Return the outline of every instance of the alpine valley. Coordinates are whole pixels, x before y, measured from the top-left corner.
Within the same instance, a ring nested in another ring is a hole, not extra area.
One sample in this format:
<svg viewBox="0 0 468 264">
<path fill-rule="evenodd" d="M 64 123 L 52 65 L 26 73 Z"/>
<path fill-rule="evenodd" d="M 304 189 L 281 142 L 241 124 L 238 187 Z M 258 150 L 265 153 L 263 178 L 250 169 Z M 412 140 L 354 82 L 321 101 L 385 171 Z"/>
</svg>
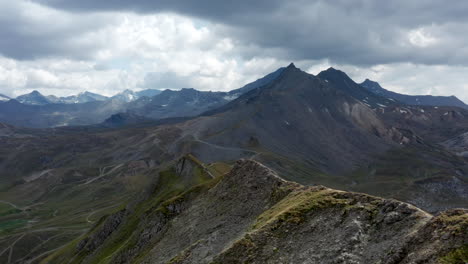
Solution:
<svg viewBox="0 0 468 264">
<path fill-rule="evenodd" d="M 13 99 L 0 94 L 0 263 L 468 263 L 468 106 L 454 96 L 415 96 L 400 94 L 384 89 L 376 82 L 367 80 L 359 85 L 340 70 L 330 68 L 315 76 L 298 69 L 293 63 L 241 88 L 228 92 L 206 92 L 193 89 L 125 91 L 112 97 L 87 92 L 67 97 L 45 96 L 36 91 Z"/>
</svg>

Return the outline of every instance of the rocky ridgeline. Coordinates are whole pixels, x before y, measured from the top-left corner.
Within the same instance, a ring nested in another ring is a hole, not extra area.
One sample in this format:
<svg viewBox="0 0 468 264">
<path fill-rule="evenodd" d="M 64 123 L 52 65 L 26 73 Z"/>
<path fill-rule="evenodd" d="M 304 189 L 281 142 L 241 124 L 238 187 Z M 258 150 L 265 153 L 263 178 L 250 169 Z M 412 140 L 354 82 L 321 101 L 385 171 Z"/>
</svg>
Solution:
<svg viewBox="0 0 468 264">
<path fill-rule="evenodd" d="M 147 201 L 132 209 L 128 208 L 104 220 L 77 244 L 46 260 L 59 263 L 65 256 L 81 263 L 93 263 L 105 259 L 111 263 L 348 263 L 462 263 L 466 261 L 468 237 L 468 210 L 455 209 L 433 216 L 409 204 L 362 194 L 339 191 L 319 186 L 308 187 L 282 180 L 273 171 L 254 161 L 241 159 L 229 173 L 191 189 L 177 196 L 156 205 Z M 138 218 L 137 224 L 133 223 L 132 218 Z M 152 204 L 142 210 L 143 204 Z"/>
</svg>

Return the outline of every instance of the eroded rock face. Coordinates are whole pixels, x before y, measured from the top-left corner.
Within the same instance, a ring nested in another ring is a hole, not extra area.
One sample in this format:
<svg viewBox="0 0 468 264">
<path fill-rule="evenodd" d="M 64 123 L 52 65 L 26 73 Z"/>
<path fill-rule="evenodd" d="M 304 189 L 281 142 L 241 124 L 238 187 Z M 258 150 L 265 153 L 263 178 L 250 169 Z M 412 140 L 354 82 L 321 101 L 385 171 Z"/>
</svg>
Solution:
<svg viewBox="0 0 468 264">
<path fill-rule="evenodd" d="M 237 162 L 232 171 L 209 185 L 195 188 L 160 205 L 158 209 L 152 208 L 140 216 L 140 229 L 136 228 L 131 235 L 137 241 L 131 247 L 123 245 L 113 252 L 111 263 L 131 263 L 135 262 L 150 263 L 434 263 L 461 250 L 468 242 L 468 211 L 460 209 L 449 211 L 433 216 L 411 205 L 397 201 L 379 198 L 363 194 L 339 191 L 319 186 L 308 187 L 282 180 L 273 171 L 254 161 L 242 160 Z M 112 225 L 116 216 L 111 216 L 96 234 L 108 234 L 107 229 L 111 226 L 117 230 L 125 228 L 125 219 L 118 225 Z M 89 245 L 90 255 L 85 262 L 97 261 L 91 256 L 99 256 L 100 246 L 87 241 L 79 244 L 81 248 Z"/>
<path fill-rule="evenodd" d="M 87 252 L 92 252 L 96 250 L 118 227 L 122 222 L 126 212 L 124 209 L 108 217 L 104 222 L 97 232 L 96 232 L 91 236 L 84 239 L 79 242 L 76 248 L 78 252 L 79 251 L 83 250 Z"/>
</svg>

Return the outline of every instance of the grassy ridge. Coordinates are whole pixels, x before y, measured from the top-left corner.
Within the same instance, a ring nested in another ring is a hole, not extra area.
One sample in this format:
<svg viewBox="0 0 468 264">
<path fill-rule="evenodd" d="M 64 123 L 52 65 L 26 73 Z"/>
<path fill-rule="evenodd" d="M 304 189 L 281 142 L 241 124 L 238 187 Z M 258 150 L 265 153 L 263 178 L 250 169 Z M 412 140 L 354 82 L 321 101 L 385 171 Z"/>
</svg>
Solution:
<svg viewBox="0 0 468 264">
<path fill-rule="evenodd" d="M 193 195 L 200 192 L 216 183 L 222 175 L 232 168 L 226 164 L 218 163 L 206 165 L 202 163 L 192 156 L 187 158 L 193 162 L 192 175 L 189 180 L 185 177 L 176 173 L 175 167 L 170 167 L 161 171 L 157 175 L 156 180 L 146 197 L 137 204 L 119 208 L 126 214 L 118 227 L 99 247 L 97 254 L 90 256 L 86 249 L 77 250 L 77 246 L 82 240 L 93 239 L 97 233 L 105 223 L 105 217 L 88 232 L 51 255 L 42 261 L 42 263 L 60 263 L 71 260 L 70 263 L 79 263 L 85 259 L 90 263 L 111 263 L 112 259 L 121 252 L 129 251 L 133 248 L 137 247 L 141 233 L 145 224 L 146 219 L 150 219 L 159 214 L 168 214 L 167 208 L 171 204 L 179 202 L 187 195 Z M 134 257 L 136 259 L 143 257 L 147 251 L 143 250 L 140 254 Z M 213 180 L 204 168 L 208 168 L 211 174 L 217 176 Z"/>
</svg>

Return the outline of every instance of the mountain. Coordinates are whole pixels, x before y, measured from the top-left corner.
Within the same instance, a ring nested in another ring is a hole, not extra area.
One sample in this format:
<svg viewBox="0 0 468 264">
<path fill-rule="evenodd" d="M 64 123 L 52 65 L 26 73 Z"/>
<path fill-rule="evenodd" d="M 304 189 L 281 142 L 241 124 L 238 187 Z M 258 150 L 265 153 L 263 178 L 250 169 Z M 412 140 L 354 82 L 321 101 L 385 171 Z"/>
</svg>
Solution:
<svg viewBox="0 0 468 264">
<path fill-rule="evenodd" d="M 29 105 L 45 105 L 51 103 L 51 101 L 45 96 L 38 92 L 38 91 L 35 90 L 30 93 L 16 97 L 16 100 L 21 103 Z"/>
<path fill-rule="evenodd" d="M 459 108 L 441 107 L 409 107 L 371 93 L 358 85 L 343 73 L 333 70 L 314 76 L 306 73 L 291 65 L 286 68 L 278 79 L 260 89 L 252 90 L 220 108 L 204 113 L 202 118 L 194 120 L 191 126 L 185 125 L 183 129 L 187 132 L 186 139 L 193 138 L 190 148 L 184 143 L 185 148 L 205 162 L 251 157 L 266 164 L 282 174 L 287 179 L 306 184 L 321 184 L 335 188 L 363 192 L 410 202 L 432 212 L 466 204 L 468 195 L 468 163 L 453 152 L 445 150 L 440 143 L 457 135 L 468 128 L 468 111 Z"/>
<path fill-rule="evenodd" d="M 16 100 L 23 104 L 32 105 L 36 105 L 59 104 L 71 104 L 84 103 L 96 101 L 103 101 L 107 99 L 107 97 L 97 94 L 89 92 L 84 92 L 77 95 L 70 96 L 64 97 L 58 97 L 53 95 L 45 96 L 37 91 L 30 92 L 31 93 L 23 95 L 17 97 Z"/>
<path fill-rule="evenodd" d="M 115 100 L 119 100 L 123 102 L 131 102 L 137 99 L 138 99 L 138 97 L 137 93 L 131 90 L 127 89 L 122 92 L 119 93 L 111 97 L 111 98 Z"/>
<path fill-rule="evenodd" d="M 281 67 L 275 71 L 271 73 L 270 73 L 263 77 L 240 88 L 228 92 L 228 97 L 234 99 L 241 95 L 242 94 L 254 89 L 261 87 L 268 84 L 278 78 L 281 74 L 285 68 L 286 67 Z"/>
<path fill-rule="evenodd" d="M 159 94 L 150 98 L 143 98 L 132 105 L 129 106 L 129 111 L 135 114 L 155 119 L 172 117 L 195 116 L 203 112 L 220 106 L 228 102 L 225 98 L 227 93 L 219 92 L 211 92 L 199 91 L 192 88 L 185 88 L 178 91 L 170 90 L 164 90 Z"/>
<path fill-rule="evenodd" d="M 129 113 L 117 113 L 106 119 L 101 125 L 107 127 L 114 128 L 139 124 L 140 125 L 150 122 L 154 122 L 154 120 L 150 119 L 140 116 Z"/>
<path fill-rule="evenodd" d="M 5 95 L 1 94 L 0 95 L 0 101 L 6 101 L 11 100 L 11 98 Z"/>
<path fill-rule="evenodd" d="M 371 107 L 385 107 L 394 104 L 394 101 L 390 100 L 386 98 L 381 95 L 370 92 L 362 87 L 356 83 L 343 72 L 332 67 L 328 69 L 319 73 L 317 77 L 327 82 L 357 99 L 361 101 L 365 104 Z"/>
<path fill-rule="evenodd" d="M 33 104 L 24 104 L 15 100 L 11 100 L 6 102 L 0 102 L 0 121 L 16 126 L 27 127 L 40 128 L 64 126 L 71 126 L 97 124 L 102 122 L 113 114 L 125 111 L 126 104 L 120 101 L 111 100 L 101 101 L 93 101 L 85 103 L 63 104 L 48 103 L 43 105 Z"/>
<path fill-rule="evenodd" d="M 239 161 L 229 173 L 214 178 L 194 187 L 176 191 L 173 197 L 166 192 L 172 188 L 161 179 L 149 196 L 136 204 L 130 205 L 101 220 L 95 227 L 76 241 L 45 260 L 49 263 L 63 263 L 72 258 L 77 263 L 100 263 L 104 260 L 114 263 L 355 263 L 441 263 L 462 263 L 456 261 L 466 257 L 468 211 L 461 209 L 444 212 L 435 217 L 411 205 L 393 200 L 388 200 L 362 194 L 339 191 L 320 186 L 308 187 L 282 180 L 275 172 L 253 161 Z M 204 165 L 188 160 L 182 160 L 172 172 L 175 182 L 184 182 L 191 173 Z"/>
<path fill-rule="evenodd" d="M 443 96 L 421 95 L 410 95 L 400 94 L 395 92 L 389 91 L 381 87 L 379 83 L 367 79 L 359 85 L 363 87 L 375 94 L 385 97 L 391 98 L 399 101 L 409 105 L 417 105 L 440 106 L 454 106 L 463 108 L 468 109 L 468 105 L 467 105 L 456 97 L 454 96 Z"/>
<path fill-rule="evenodd" d="M 108 97 L 98 94 L 86 91 L 76 95 L 65 97 L 58 97 L 60 98 L 55 97 L 55 99 L 49 100 L 55 103 L 73 104 L 80 103 L 84 103 L 96 101 L 104 101 L 108 99 Z M 54 98 L 54 95 L 49 97 Z"/>
<path fill-rule="evenodd" d="M 0 120 L 21 116 L 21 121 L 36 124 L 37 120 L 58 122 L 60 118 L 79 116 L 75 121 L 87 122 L 101 118 L 100 125 L 35 129 L 17 127 L 0 123 L 0 215 L 0 263 L 19 262 L 63 263 L 72 260 L 76 263 L 113 262 L 161 262 L 172 259 L 173 263 L 213 261 L 228 263 L 237 261 L 266 263 L 274 253 L 287 263 L 303 262 L 301 253 L 313 249 L 317 254 L 305 254 L 316 262 L 342 262 L 373 263 L 383 259 L 397 263 L 431 263 L 438 259 L 451 260 L 460 258 L 466 243 L 466 210 L 452 208 L 465 208 L 468 201 L 468 162 L 460 154 L 465 140 L 461 135 L 468 130 L 468 111 L 457 107 L 411 106 L 370 93 L 343 73 L 335 70 L 316 76 L 304 72 L 290 64 L 274 79 L 198 116 L 147 121 L 130 111 L 112 116 L 117 110 L 141 102 L 143 106 L 153 98 L 145 97 L 127 104 L 117 99 L 79 104 L 25 105 L 13 100 L 0 104 Z M 194 97 L 208 102 L 227 95 L 185 89 L 174 93 L 161 93 L 188 109 Z"/>
<path fill-rule="evenodd" d="M 241 95 L 250 91 L 261 87 L 270 83 L 279 77 L 281 73 L 285 68 L 283 67 L 261 78 L 238 89 L 233 90 L 229 92 L 222 92 L 200 91 L 190 88 L 186 88 L 179 90 L 165 90 L 150 98 L 144 97 L 131 103 L 128 108 L 128 111 L 139 116 L 144 116 L 148 118 L 155 119 L 178 117 L 191 117 L 196 116 L 204 112 L 215 109 L 237 98 Z"/>
<path fill-rule="evenodd" d="M 279 78 L 260 89 L 252 90 L 226 105 L 213 111 L 205 112 L 206 116 L 215 115 L 214 124 L 209 123 L 205 125 L 207 131 L 202 131 L 201 135 L 211 135 L 208 141 L 221 145 L 239 145 L 248 146 L 253 142 L 271 152 L 282 153 L 282 155 L 305 160 L 321 171 L 332 172 L 347 170 L 355 164 L 370 158 L 368 150 L 383 151 L 391 147 L 395 143 L 389 138 L 398 136 L 398 132 L 386 127 L 371 108 L 354 96 L 358 94 L 360 98 L 368 97 L 368 103 L 391 103 L 375 96 L 357 85 L 352 86 L 361 90 L 349 92 L 348 84 L 340 85 L 349 81 L 349 85 L 356 84 L 346 76 L 339 74 L 343 80 L 337 78 L 323 79 L 304 72 L 292 64 L 282 71 Z M 335 84 L 332 80 L 339 80 Z"/>
<path fill-rule="evenodd" d="M 128 89 L 111 97 L 112 99 L 116 100 L 120 100 L 123 102 L 128 102 L 126 103 L 132 102 L 140 98 L 145 97 L 152 97 L 157 95 L 161 93 L 163 91 L 154 89 L 149 89 L 138 91 L 133 91 Z"/>
<path fill-rule="evenodd" d="M 144 96 L 147 97 L 152 97 L 161 93 L 162 92 L 161 90 L 153 89 L 145 89 L 147 90 L 143 90 L 136 92 L 136 93 L 138 97 L 139 98 Z"/>
<path fill-rule="evenodd" d="M 172 118 L 171 123 L 175 120 L 181 120 L 186 117 L 193 117 L 203 112 L 214 109 L 238 97 L 242 93 L 260 87 L 277 78 L 282 69 L 278 70 L 243 87 L 229 92 L 212 92 L 198 91 L 194 89 L 182 89 L 178 91 L 168 90 L 162 91 L 154 89 L 148 89 L 136 92 L 130 90 L 126 90 L 109 98 L 101 95 L 88 92 L 81 93 L 77 95 L 66 97 L 44 96 L 35 91 L 30 94 L 17 97 L 19 102 L 0 102 L 0 122 L 5 122 L 16 126 L 41 128 L 63 126 L 92 125 L 100 124 L 113 115 L 121 113 L 146 118 L 141 121 L 147 125 L 147 120 Z M 133 119 L 132 123 L 138 119 Z"/>
</svg>

